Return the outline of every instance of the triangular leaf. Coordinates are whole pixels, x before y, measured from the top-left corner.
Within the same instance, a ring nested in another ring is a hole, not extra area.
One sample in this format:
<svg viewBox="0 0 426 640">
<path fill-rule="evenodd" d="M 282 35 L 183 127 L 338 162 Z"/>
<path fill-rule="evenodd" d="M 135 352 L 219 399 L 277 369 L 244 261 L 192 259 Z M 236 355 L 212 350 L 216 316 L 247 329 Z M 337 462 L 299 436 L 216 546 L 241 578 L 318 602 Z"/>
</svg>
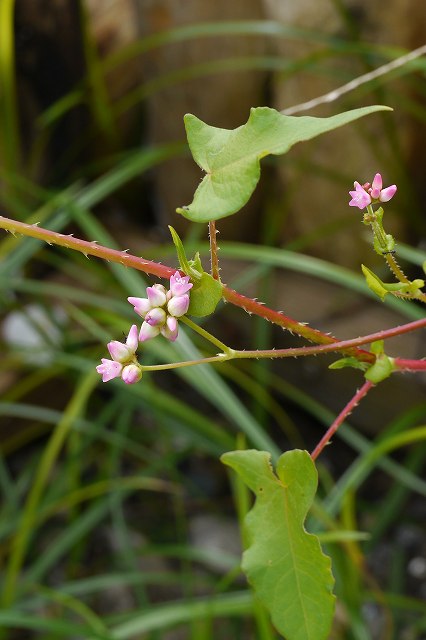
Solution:
<svg viewBox="0 0 426 640">
<path fill-rule="evenodd" d="M 260 159 L 270 154 L 279 155 L 286 153 L 297 142 L 308 140 L 369 114 L 378 111 L 391 109 L 384 106 L 371 106 L 350 111 L 327 118 L 321 118 L 306 116 L 286 116 L 275 110 L 267 107 L 251 108 L 249 122 L 233 130 L 221 129 L 206 124 L 190 113 L 184 118 L 188 141 L 193 158 L 207 174 L 197 189 L 192 204 L 176 210 L 194 222 L 205 222 L 225 217 L 237 212 L 249 199 L 260 177 Z"/>
<path fill-rule="evenodd" d="M 308 511 L 313 501 L 317 486 L 317 471 L 307 451 L 293 450 L 285 453 L 278 459 L 276 476 L 271 466 L 269 453 L 252 450 L 231 452 L 223 455 L 221 460 L 235 470 L 246 484 L 256 495 L 255 505 L 245 518 L 248 546 L 243 555 L 242 567 L 259 598 L 270 612 L 274 625 L 287 640 L 326 640 L 329 635 L 334 612 L 333 579 L 330 559 L 323 554 L 317 537 L 306 532 L 303 525 Z"/>
<path fill-rule="evenodd" d="M 188 310 L 188 315 L 199 317 L 203 317 L 209 315 L 214 312 L 217 305 L 222 297 L 222 292 L 223 288 L 221 283 L 213 278 L 210 274 L 203 272 L 200 279 L 196 282 L 191 290 L 190 299 L 190 304 Z"/>
</svg>

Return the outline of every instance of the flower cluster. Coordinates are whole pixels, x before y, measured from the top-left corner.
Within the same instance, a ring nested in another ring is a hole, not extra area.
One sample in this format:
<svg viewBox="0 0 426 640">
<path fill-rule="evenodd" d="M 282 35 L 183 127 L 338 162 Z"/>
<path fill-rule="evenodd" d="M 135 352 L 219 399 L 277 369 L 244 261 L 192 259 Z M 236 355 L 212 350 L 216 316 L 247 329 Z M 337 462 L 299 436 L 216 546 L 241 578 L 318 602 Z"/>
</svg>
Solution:
<svg viewBox="0 0 426 640">
<path fill-rule="evenodd" d="M 139 381 L 143 375 L 137 362 L 135 354 L 138 346 L 138 329 L 136 325 L 132 325 L 125 344 L 115 340 L 108 343 L 107 347 L 111 356 L 112 360 L 101 358 L 101 364 L 96 367 L 97 372 L 102 375 L 102 381 L 107 382 L 120 376 L 126 384 L 133 384 Z"/>
<path fill-rule="evenodd" d="M 156 336 L 161 333 L 165 337 L 171 341 L 175 341 L 178 335 L 178 318 L 182 316 L 187 312 L 189 305 L 189 296 L 188 292 L 193 286 L 189 281 L 189 276 L 181 276 L 177 270 L 170 278 L 170 290 L 168 291 L 161 284 L 156 284 L 146 289 L 147 294 L 147 298 L 128 297 L 128 300 L 134 307 L 135 312 L 144 319 L 139 335 L 139 341 L 144 342 Z"/>
<path fill-rule="evenodd" d="M 354 183 L 355 190 L 349 192 L 352 198 L 348 206 L 354 206 L 363 209 L 368 206 L 373 202 L 388 202 L 395 194 L 397 190 L 397 185 L 392 185 L 383 189 L 382 186 L 383 186 L 381 174 L 377 173 L 374 178 L 372 184 L 368 183 L 362 185 L 356 181 Z"/>
<path fill-rule="evenodd" d="M 126 384 L 131 384 L 138 382 L 142 376 L 142 370 L 136 358 L 136 352 L 139 342 L 144 342 L 155 337 L 160 333 L 170 341 L 175 341 L 178 336 L 178 318 L 182 317 L 188 311 L 190 299 L 189 292 L 193 285 L 189 281 L 189 276 L 181 276 L 177 270 L 170 278 L 170 287 L 168 291 L 161 283 L 146 288 L 147 298 L 129 297 L 128 301 L 132 304 L 136 313 L 142 317 L 144 321 L 139 332 L 136 325 L 132 325 L 125 343 L 114 340 L 108 343 L 107 347 L 111 356 L 112 360 L 102 358 L 102 364 L 97 366 L 97 372 L 101 374 L 103 383 L 120 376 Z"/>
</svg>

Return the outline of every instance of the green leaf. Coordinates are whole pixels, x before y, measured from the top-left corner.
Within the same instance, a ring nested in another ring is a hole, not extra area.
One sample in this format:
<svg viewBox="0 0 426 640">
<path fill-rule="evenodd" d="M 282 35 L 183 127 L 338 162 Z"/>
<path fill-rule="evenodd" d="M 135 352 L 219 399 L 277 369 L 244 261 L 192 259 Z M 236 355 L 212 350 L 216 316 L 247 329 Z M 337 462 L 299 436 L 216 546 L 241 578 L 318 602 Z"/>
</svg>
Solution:
<svg viewBox="0 0 426 640">
<path fill-rule="evenodd" d="M 193 281 L 199 281 L 201 277 L 203 271 L 201 265 L 198 253 L 196 257 L 197 259 L 197 264 L 199 264 L 199 269 L 195 268 L 195 261 L 188 260 L 186 254 L 183 244 L 179 236 L 173 227 L 169 225 L 169 229 L 172 236 L 172 239 L 175 246 L 179 263 L 181 269 L 185 274 L 190 276 Z"/>
<path fill-rule="evenodd" d="M 307 451 L 293 450 L 285 453 L 278 459 L 276 476 L 271 466 L 269 453 L 253 450 L 225 453 L 221 459 L 223 463 L 233 468 L 256 495 L 255 505 L 245 518 L 248 547 L 243 556 L 242 567 L 259 598 L 270 612 L 274 624 L 279 632 L 288 640 L 324 640 L 328 638 L 334 612 L 333 579 L 330 559 L 323 554 L 318 538 L 304 530 L 304 520 L 313 501 L 317 486 L 317 470 Z"/>
<path fill-rule="evenodd" d="M 236 212 L 246 204 L 255 188 L 260 176 L 260 159 L 270 154 L 275 155 L 285 154 L 295 143 L 313 138 L 369 114 L 391 108 L 379 105 L 357 109 L 326 118 L 286 116 L 275 110 L 267 107 L 252 108 L 247 123 L 233 130 L 223 129 L 210 126 L 191 114 L 185 115 L 184 120 L 189 146 L 194 159 L 207 174 L 196 190 L 193 201 L 190 205 L 176 210 L 194 222 L 205 222 L 226 217 Z"/>
<path fill-rule="evenodd" d="M 356 358 L 351 356 L 352 357 L 345 357 L 338 360 L 330 364 L 328 368 L 333 370 L 348 367 L 359 369 L 365 371 L 368 366 L 368 363 L 361 361 Z"/>
<path fill-rule="evenodd" d="M 424 280 L 420 279 L 417 279 L 411 282 L 405 283 L 398 282 L 396 283 L 385 283 L 373 272 L 364 265 L 361 265 L 362 270 L 369 288 L 380 297 L 382 301 L 388 293 L 392 293 L 394 295 L 402 294 L 408 296 L 417 296 L 424 284 Z"/>
<path fill-rule="evenodd" d="M 197 317 L 203 317 L 212 314 L 222 297 L 222 284 L 206 272 L 203 272 L 200 279 L 196 282 L 190 292 L 190 303 L 187 314 Z"/>
</svg>

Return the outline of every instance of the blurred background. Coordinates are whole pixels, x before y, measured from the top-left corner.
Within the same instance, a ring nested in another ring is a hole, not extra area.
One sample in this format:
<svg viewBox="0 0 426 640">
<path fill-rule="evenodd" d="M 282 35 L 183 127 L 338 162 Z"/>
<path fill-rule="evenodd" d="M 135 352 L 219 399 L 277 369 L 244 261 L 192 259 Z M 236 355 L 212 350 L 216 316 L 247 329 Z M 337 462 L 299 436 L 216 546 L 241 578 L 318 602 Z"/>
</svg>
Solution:
<svg viewBox="0 0 426 640">
<path fill-rule="evenodd" d="M 409 277 L 421 277 L 425 248 L 426 61 L 423 56 L 308 111 L 302 105 L 426 43 L 425 3 L 409 0 L 337 0 L 185 0 L 0 0 L 0 214 L 177 266 L 166 225 L 172 224 L 183 237 L 189 254 L 201 248 L 205 269 L 208 265 L 207 230 L 203 225 L 191 225 L 174 211 L 189 202 L 202 176 L 186 148 L 183 115 L 189 111 L 213 126 L 233 128 L 246 122 L 250 107 L 263 105 L 320 117 L 375 103 L 394 108 L 293 148 L 287 157 L 264 159 L 261 182 L 243 211 L 218 223 L 222 281 L 301 321 L 344 340 L 425 316 L 419 305 L 392 299 L 383 304 L 373 298 L 359 273 L 361 261 L 388 279 L 359 213 L 347 205 L 353 181 L 367 182 L 380 170 L 386 185 L 397 183 L 398 194 L 386 208 L 386 226 L 398 239 L 398 254 Z M 132 389 L 117 381 L 104 386 L 94 370 L 111 338 L 120 339 L 136 319 L 126 296 L 143 296 L 149 280 L 128 269 L 2 232 L 0 236 L 0 490 L 0 558 L 3 598 L 0 613 L 0 639 L 143 638 L 149 640 L 270 640 L 278 637 L 241 576 L 238 522 L 250 499 L 218 461 L 222 452 L 247 445 L 277 453 L 295 447 L 311 449 L 363 380 L 359 371 L 328 371 L 333 356 L 287 362 L 246 362 L 149 374 Z M 309 530 L 322 532 L 333 561 L 338 601 L 333 640 L 420 640 L 426 638 L 426 518 L 425 445 L 395 449 L 398 435 L 426 422 L 425 377 L 405 375 L 388 379 L 370 394 L 319 460 L 320 488 Z M 224 304 L 205 324 L 219 339 L 237 348 L 302 345 L 302 341 Z M 194 357 L 210 347 L 184 330 L 174 346 L 159 339 L 145 345 L 144 365 Z M 413 334 L 388 341 L 388 355 L 424 357 L 425 336 Z"/>
</svg>

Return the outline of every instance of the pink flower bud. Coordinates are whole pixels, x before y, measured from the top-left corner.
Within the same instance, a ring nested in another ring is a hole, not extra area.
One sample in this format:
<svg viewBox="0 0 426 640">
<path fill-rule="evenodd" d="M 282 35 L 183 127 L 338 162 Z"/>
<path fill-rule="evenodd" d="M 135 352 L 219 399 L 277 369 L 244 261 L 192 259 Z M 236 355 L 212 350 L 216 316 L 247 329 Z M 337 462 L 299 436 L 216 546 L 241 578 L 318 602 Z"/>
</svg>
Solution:
<svg viewBox="0 0 426 640">
<path fill-rule="evenodd" d="M 188 292 L 192 288 L 193 284 L 189 282 L 190 278 L 189 276 L 181 276 L 177 270 L 175 274 L 170 277 L 170 289 L 172 296 L 180 296 Z"/>
<path fill-rule="evenodd" d="M 108 343 L 107 346 L 109 352 L 113 360 L 119 363 L 124 363 L 128 361 L 133 354 L 132 350 L 126 345 L 118 341 L 115 340 Z"/>
<path fill-rule="evenodd" d="M 134 307 L 135 312 L 143 318 L 145 318 L 146 313 L 151 309 L 150 301 L 146 298 L 132 297 L 128 297 L 128 300 Z"/>
<path fill-rule="evenodd" d="M 371 197 L 359 183 L 355 181 L 354 183 L 355 191 L 349 191 L 349 193 L 352 197 L 352 199 L 349 203 L 349 206 L 355 206 L 362 210 L 367 206 L 371 204 Z"/>
<path fill-rule="evenodd" d="M 140 380 L 142 376 L 142 372 L 140 368 L 135 364 L 131 364 L 124 367 L 121 374 L 122 380 L 127 384 L 135 384 Z"/>
<path fill-rule="evenodd" d="M 151 308 L 163 306 L 166 302 L 166 290 L 164 286 L 159 284 L 156 284 L 151 287 L 147 287 L 146 291 L 151 307 Z"/>
<path fill-rule="evenodd" d="M 114 361 L 121 363 L 127 362 L 134 354 L 138 346 L 138 330 L 136 325 L 132 325 L 126 340 L 126 345 L 120 342 L 115 340 L 108 343 L 107 346 L 110 354 Z"/>
<path fill-rule="evenodd" d="M 383 186 L 381 174 L 377 173 L 374 178 L 372 184 L 371 189 L 369 189 L 369 193 L 370 193 L 372 199 L 378 199 Z"/>
<path fill-rule="evenodd" d="M 172 316 L 176 317 L 180 317 L 184 315 L 187 311 L 189 306 L 189 294 L 185 294 L 180 296 L 175 296 L 170 299 L 167 306 L 168 313 Z"/>
<path fill-rule="evenodd" d="M 133 354 L 135 353 L 138 347 L 138 328 L 136 325 L 132 325 L 129 331 L 129 333 L 126 340 L 126 344 Z"/>
<path fill-rule="evenodd" d="M 159 307 L 156 307 L 147 313 L 145 317 L 145 322 L 154 327 L 158 325 L 163 325 L 166 320 L 166 314 L 165 310 Z"/>
<path fill-rule="evenodd" d="M 121 363 L 103 358 L 101 360 L 102 364 L 98 365 L 96 368 L 97 372 L 102 375 L 102 381 L 107 382 L 115 378 L 120 376 L 123 366 Z"/>
<path fill-rule="evenodd" d="M 395 194 L 397 190 L 397 185 L 392 185 L 384 189 L 382 188 L 383 184 L 381 174 L 377 173 L 374 178 L 372 186 L 368 191 L 372 199 L 377 201 L 383 202 L 387 202 L 392 199 Z"/>
<path fill-rule="evenodd" d="M 178 335 L 178 322 L 176 318 L 172 316 L 168 316 L 165 325 L 161 328 L 161 332 L 164 337 L 173 342 L 177 339 Z"/>
<path fill-rule="evenodd" d="M 397 190 L 397 186 L 396 185 L 392 185 L 384 189 L 382 189 L 380 194 L 379 199 L 382 202 L 387 202 L 391 199 L 392 199 L 395 194 Z"/>
<path fill-rule="evenodd" d="M 144 342 L 157 336 L 160 332 L 160 325 L 152 326 L 146 322 L 143 322 L 139 335 L 139 341 Z"/>
</svg>

